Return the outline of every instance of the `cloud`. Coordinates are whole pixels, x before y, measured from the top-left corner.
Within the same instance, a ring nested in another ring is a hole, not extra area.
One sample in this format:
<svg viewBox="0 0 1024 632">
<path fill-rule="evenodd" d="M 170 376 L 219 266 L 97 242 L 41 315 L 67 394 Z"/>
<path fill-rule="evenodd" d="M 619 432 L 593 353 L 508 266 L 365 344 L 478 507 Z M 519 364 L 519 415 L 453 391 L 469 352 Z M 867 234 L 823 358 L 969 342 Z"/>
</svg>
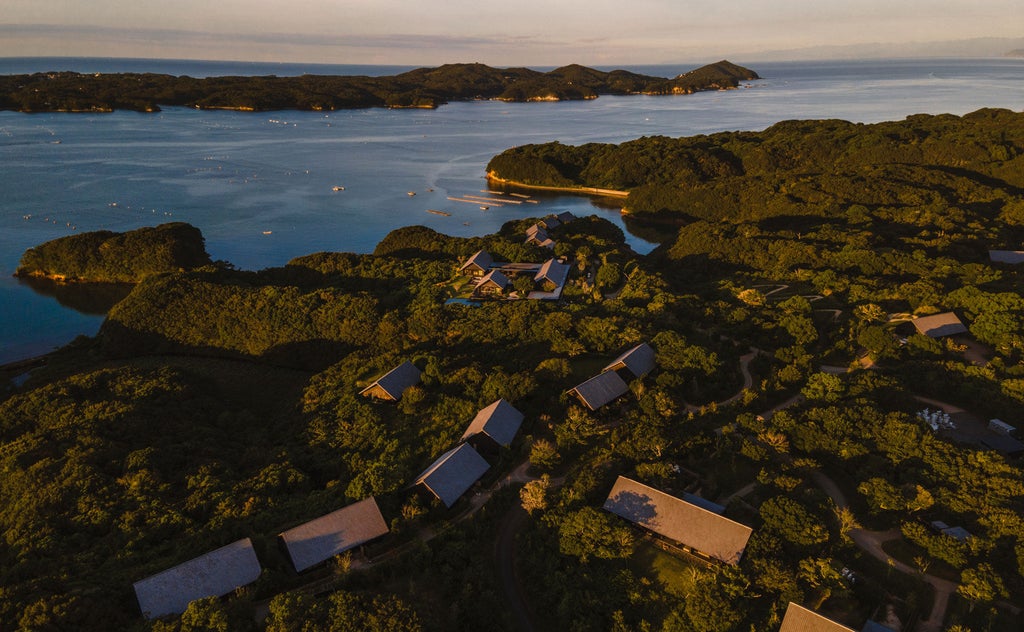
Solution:
<svg viewBox="0 0 1024 632">
<path fill-rule="evenodd" d="M 170 29 L 136 29 L 91 25 L 0 24 L 0 37 L 20 38 L 55 38 L 59 39 L 104 40 L 112 42 L 144 42 L 224 44 L 245 45 L 269 45 L 405 49 L 478 49 L 482 47 L 529 46 L 549 46 L 564 45 L 564 42 L 544 41 L 529 36 L 483 37 L 451 35 L 397 34 L 369 35 L 361 34 L 322 34 L 269 32 L 251 33 L 210 32 Z"/>
</svg>

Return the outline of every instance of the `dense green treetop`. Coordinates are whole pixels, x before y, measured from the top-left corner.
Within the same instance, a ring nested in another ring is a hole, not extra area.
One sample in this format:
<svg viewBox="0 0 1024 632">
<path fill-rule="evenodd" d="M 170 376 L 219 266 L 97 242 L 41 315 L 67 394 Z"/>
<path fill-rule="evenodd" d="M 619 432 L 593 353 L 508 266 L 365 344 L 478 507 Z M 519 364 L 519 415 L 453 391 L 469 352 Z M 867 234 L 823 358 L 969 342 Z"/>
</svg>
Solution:
<svg viewBox="0 0 1024 632">
<path fill-rule="evenodd" d="M 24 253 L 15 274 L 19 276 L 39 276 L 62 281 L 120 283 L 135 283 L 152 274 L 187 270 L 210 264 L 203 237 L 198 229 L 186 223 L 176 222 L 152 227 L 145 227 L 124 233 L 97 231 L 59 238 L 29 249 Z"/>
<path fill-rule="evenodd" d="M 757 73 L 723 60 L 672 78 L 653 77 L 622 70 L 606 72 L 572 64 L 546 73 L 525 68 L 498 69 L 481 64 L 450 64 L 435 68 L 422 68 L 387 77 L 305 75 L 297 77 L 212 77 L 200 79 L 148 73 L 82 74 L 71 72 L 56 72 L 0 76 L 0 108 L 23 111 L 107 111 L 122 109 L 157 112 L 160 105 L 243 110 L 327 110 L 370 107 L 436 107 L 450 101 L 484 99 L 511 101 L 574 100 L 595 98 L 601 94 L 681 94 L 738 87 L 740 80 L 759 79 Z"/>
</svg>

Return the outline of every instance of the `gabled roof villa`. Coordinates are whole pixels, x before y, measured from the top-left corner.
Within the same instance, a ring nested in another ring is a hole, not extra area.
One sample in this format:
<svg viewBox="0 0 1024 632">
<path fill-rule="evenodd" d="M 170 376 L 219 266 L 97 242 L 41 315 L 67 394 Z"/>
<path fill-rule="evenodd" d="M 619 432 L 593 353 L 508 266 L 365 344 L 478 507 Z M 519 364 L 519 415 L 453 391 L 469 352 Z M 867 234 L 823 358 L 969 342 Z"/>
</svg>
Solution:
<svg viewBox="0 0 1024 632">
<path fill-rule="evenodd" d="M 570 268 L 569 264 L 561 263 L 556 258 L 551 258 L 544 262 L 534 277 L 534 282 L 549 282 L 556 286 L 563 286 L 567 277 Z"/>
<path fill-rule="evenodd" d="M 553 248 L 555 243 L 548 234 L 545 229 L 536 224 L 534 224 L 527 230 L 525 243 L 533 243 L 543 247 Z"/>
<path fill-rule="evenodd" d="M 427 489 L 449 508 L 489 469 L 489 463 L 471 446 L 464 443 L 443 454 L 416 478 L 414 485 L 422 485 Z"/>
<path fill-rule="evenodd" d="M 475 289 L 479 292 L 503 292 L 511 283 L 508 277 L 499 270 L 490 270 L 481 280 Z"/>
<path fill-rule="evenodd" d="M 360 395 L 373 397 L 392 401 L 396 401 L 401 398 L 403 392 L 420 381 L 421 371 L 410 362 L 406 361 L 379 378 L 361 391 Z"/>
<path fill-rule="evenodd" d="M 510 445 L 518 431 L 525 415 L 504 399 L 499 399 L 477 413 L 470 425 L 461 438 L 462 442 L 478 434 L 483 434 L 490 437 L 497 444 L 506 447 Z"/>
<path fill-rule="evenodd" d="M 478 276 L 485 274 L 495 265 L 494 260 L 488 252 L 484 250 L 479 250 L 463 263 L 459 270 L 460 273 L 466 273 Z"/>
<path fill-rule="evenodd" d="M 389 529 L 374 498 L 369 497 L 286 531 L 278 535 L 284 543 L 296 571 L 300 572 L 343 552 L 375 539 L 388 533 Z"/>
<path fill-rule="evenodd" d="M 601 373 L 576 386 L 568 392 L 580 399 L 582 403 L 592 410 L 596 410 L 627 393 L 629 389 L 623 375 L 629 379 L 638 379 L 646 375 L 655 368 L 655 351 L 646 343 L 641 343 L 623 353 L 604 368 Z"/>
<path fill-rule="evenodd" d="M 625 381 L 614 371 L 607 371 L 591 378 L 571 389 L 569 393 L 576 396 L 586 406 L 591 410 L 596 410 L 602 407 L 628 392 L 629 388 Z"/>
<path fill-rule="evenodd" d="M 728 564 L 738 564 L 752 532 L 751 528 L 731 520 L 719 514 L 623 476 L 619 475 L 604 505 L 604 509 L 649 530 L 706 556 Z"/>
<path fill-rule="evenodd" d="M 604 371 L 617 371 L 625 369 L 636 379 L 640 378 L 646 375 L 655 368 L 655 353 L 653 348 L 646 343 L 641 343 L 625 352 L 604 368 Z"/>
<path fill-rule="evenodd" d="M 790 601 L 778 632 L 856 632 L 850 628 L 835 622 L 795 603 Z"/>
<path fill-rule="evenodd" d="M 911 321 L 918 332 L 930 337 L 935 338 L 967 333 L 967 329 L 954 312 L 947 312 L 918 318 Z"/>
<path fill-rule="evenodd" d="M 143 616 L 148 619 L 183 613 L 192 601 L 207 597 L 221 597 L 260 578 L 262 569 L 250 539 L 245 538 L 134 583 L 133 587 Z"/>
<path fill-rule="evenodd" d="M 556 300 L 561 297 L 571 266 L 553 258 L 546 261 L 540 268 L 534 277 L 534 283 L 550 283 L 555 287 L 551 291 L 537 290 L 529 293 L 528 298 L 538 300 Z"/>
</svg>

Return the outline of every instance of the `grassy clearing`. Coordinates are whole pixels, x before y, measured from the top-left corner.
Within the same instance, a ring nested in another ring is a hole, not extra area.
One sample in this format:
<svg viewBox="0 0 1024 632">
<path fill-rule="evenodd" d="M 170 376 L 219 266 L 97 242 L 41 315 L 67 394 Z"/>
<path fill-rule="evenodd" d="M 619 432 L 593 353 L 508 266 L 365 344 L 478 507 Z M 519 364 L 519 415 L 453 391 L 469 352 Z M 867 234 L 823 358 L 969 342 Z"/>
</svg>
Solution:
<svg viewBox="0 0 1024 632">
<path fill-rule="evenodd" d="M 661 549 L 649 540 L 642 540 L 637 546 L 629 561 L 629 566 L 638 576 L 646 577 L 654 582 L 661 584 L 667 592 L 680 597 L 684 597 L 694 589 L 696 577 L 703 566 L 695 562 L 673 555 Z"/>
</svg>

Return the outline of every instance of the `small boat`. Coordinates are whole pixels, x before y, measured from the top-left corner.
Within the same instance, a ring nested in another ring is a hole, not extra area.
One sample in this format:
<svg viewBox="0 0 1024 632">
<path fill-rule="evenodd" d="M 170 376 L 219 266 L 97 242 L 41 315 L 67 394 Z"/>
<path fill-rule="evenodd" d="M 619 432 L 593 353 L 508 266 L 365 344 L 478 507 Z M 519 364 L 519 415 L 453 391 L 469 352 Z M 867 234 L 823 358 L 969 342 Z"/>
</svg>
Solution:
<svg viewBox="0 0 1024 632">
<path fill-rule="evenodd" d="M 478 208 L 483 211 L 489 210 L 489 206 L 484 206 L 482 205 Z"/>
<path fill-rule="evenodd" d="M 445 216 L 451 216 L 451 213 L 439 210 L 431 209 L 427 209 L 426 212 L 438 215 Z"/>
<path fill-rule="evenodd" d="M 408 193 L 407 191 L 407 195 L 411 197 L 416 195 L 417 194 L 413 191 L 409 191 Z"/>
<path fill-rule="evenodd" d="M 264 235 L 271 235 L 273 231 L 268 230 L 261 233 Z"/>
<path fill-rule="evenodd" d="M 337 186 L 332 187 L 332 190 L 336 192 L 339 191 L 344 191 L 346 187 L 342 186 L 339 185 Z"/>
</svg>

